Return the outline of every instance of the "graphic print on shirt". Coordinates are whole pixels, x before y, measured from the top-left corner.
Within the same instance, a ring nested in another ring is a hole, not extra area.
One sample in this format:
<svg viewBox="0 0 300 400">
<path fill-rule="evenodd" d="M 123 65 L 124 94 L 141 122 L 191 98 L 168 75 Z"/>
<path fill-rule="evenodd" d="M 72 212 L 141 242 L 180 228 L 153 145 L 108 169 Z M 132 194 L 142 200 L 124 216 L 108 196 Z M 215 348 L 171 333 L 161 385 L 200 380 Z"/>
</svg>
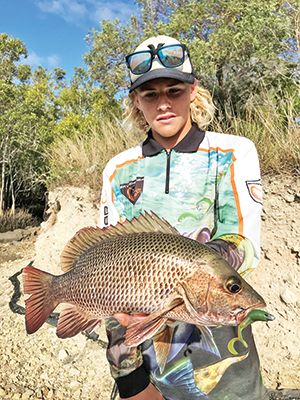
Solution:
<svg viewBox="0 0 300 400">
<path fill-rule="evenodd" d="M 261 180 L 255 180 L 253 181 L 246 181 L 246 185 L 250 196 L 254 201 L 262 205 L 263 199 L 262 185 Z"/>
<path fill-rule="evenodd" d="M 202 335 L 197 328 L 189 324 L 181 323 L 175 329 L 172 339 L 172 344 L 165 369 L 161 370 L 156 360 L 155 347 L 152 339 L 148 340 L 142 344 L 142 348 L 144 361 L 151 372 L 151 376 L 152 380 L 163 393 L 166 399 L 171 400 L 187 400 L 191 397 L 196 400 L 210 400 L 210 393 L 216 386 L 228 368 L 232 365 L 240 362 L 246 359 L 249 355 L 249 351 L 245 347 L 241 354 L 234 356 L 226 353 L 230 328 L 225 335 L 223 346 L 221 354 L 215 346 L 214 340 L 210 329 L 206 328 L 207 334 L 211 336 L 211 341 L 202 340 Z M 196 350 L 198 354 L 197 360 L 192 355 Z M 176 392 L 172 389 L 176 386 Z M 209 358 L 210 362 L 206 363 Z"/>
<path fill-rule="evenodd" d="M 145 177 L 138 177 L 134 180 L 120 185 L 121 193 L 134 205 L 135 205 L 141 194 L 143 190 L 144 178 Z"/>
</svg>

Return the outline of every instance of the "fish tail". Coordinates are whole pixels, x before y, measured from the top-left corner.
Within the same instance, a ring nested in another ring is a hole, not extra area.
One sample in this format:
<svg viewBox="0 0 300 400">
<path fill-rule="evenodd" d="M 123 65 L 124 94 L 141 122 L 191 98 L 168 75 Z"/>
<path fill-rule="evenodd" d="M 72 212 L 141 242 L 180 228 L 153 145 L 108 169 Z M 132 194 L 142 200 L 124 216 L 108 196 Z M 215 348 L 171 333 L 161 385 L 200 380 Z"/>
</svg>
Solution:
<svg viewBox="0 0 300 400">
<path fill-rule="evenodd" d="M 37 331 L 44 323 L 58 304 L 58 302 L 52 299 L 50 295 L 54 276 L 44 271 L 42 271 L 34 267 L 28 266 L 23 270 L 24 289 L 24 293 L 32 295 L 26 300 L 26 311 L 25 320 L 27 333 L 31 334 Z"/>
</svg>

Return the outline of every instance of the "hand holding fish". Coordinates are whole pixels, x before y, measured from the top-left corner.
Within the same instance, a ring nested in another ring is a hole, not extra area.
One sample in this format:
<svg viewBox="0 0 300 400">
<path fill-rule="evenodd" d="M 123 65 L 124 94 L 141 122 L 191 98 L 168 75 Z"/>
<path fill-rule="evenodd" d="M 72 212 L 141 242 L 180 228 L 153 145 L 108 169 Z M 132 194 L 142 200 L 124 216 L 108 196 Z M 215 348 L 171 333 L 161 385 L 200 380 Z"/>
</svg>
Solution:
<svg viewBox="0 0 300 400">
<path fill-rule="evenodd" d="M 127 326 L 128 326 L 130 318 L 131 317 L 130 314 L 124 313 L 115 313 L 114 316 L 116 318 L 120 325 Z M 146 318 L 147 314 L 137 313 L 133 313 L 133 316 L 141 316 L 139 317 L 145 316 Z"/>
</svg>

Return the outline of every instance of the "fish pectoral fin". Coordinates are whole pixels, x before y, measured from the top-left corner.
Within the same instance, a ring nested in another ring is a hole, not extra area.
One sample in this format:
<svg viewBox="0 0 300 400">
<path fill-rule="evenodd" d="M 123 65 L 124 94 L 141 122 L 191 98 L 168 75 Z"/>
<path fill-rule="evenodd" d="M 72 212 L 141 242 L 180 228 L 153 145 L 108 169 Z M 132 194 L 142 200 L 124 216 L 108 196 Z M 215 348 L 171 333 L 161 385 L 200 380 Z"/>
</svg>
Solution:
<svg viewBox="0 0 300 400">
<path fill-rule="evenodd" d="M 167 313 L 176 307 L 182 304 L 183 300 L 180 295 L 171 296 L 166 307 L 162 310 L 153 313 L 147 316 L 131 316 L 129 322 L 125 336 L 126 338 L 125 344 L 128 346 L 136 346 L 148 339 L 154 336 L 162 327 L 166 323 L 167 319 Z"/>
<path fill-rule="evenodd" d="M 65 308 L 60 315 L 57 327 L 56 333 L 59 338 L 67 338 L 72 337 L 83 331 L 88 329 L 91 332 L 96 326 L 101 324 L 101 320 L 94 318 L 87 314 L 76 306 L 72 305 Z"/>
<path fill-rule="evenodd" d="M 148 339 L 154 336 L 161 328 L 165 324 L 167 319 L 162 317 L 163 314 L 165 314 L 165 311 L 159 311 L 144 317 L 136 317 L 134 316 L 130 317 L 129 323 L 127 329 L 125 336 L 126 339 L 125 344 L 128 346 L 136 346 Z"/>
<path fill-rule="evenodd" d="M 175 328 L 167 326 L 166 328 L 156 334 L 153 338 L 153 344 L 156 355 L 157 364 L 158 364 L 160 371 L 160 373 L 163 373 L 164 368 L 166 364 L 168 356 L 170 351 L 173 334 Z"/>
</svg>

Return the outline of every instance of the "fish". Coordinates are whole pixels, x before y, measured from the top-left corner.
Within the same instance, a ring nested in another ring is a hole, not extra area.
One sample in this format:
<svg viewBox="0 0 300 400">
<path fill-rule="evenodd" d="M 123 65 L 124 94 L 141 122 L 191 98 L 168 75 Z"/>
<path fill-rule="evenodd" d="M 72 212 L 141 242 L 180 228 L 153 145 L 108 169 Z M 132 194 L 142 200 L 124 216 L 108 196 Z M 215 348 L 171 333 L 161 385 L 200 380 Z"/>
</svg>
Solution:
<svg viewBox="0 0 300 400">
<path fill-rule="evenodd" d="M 66 244 L 61 254 L 60 263 L 63 275 L 52 275 L 33 266 L 26 267 L 23 272 L 24 293 L 30 296 L 25 299 L 26 307 L 25 320 L 27 333 L 31 334 L 37 331 L 60 303 L 68 303 L 60 314 L 55 334 L 60 338 L 72 337 L 85 330 L 91 331 L 104 320 L 120 312 L 132 314 L 125 336 L 127 346 L 137 346 L 147 339 L 155 338 L 157 351 L 163 354 L 160 363 L 164 365 L 169 349 L 165 343 L 171 340 L 170 331 L 167 324 L 169 320 L 180 321 L 203 327 L 223 325 L 236 326 L 253 310 L 264 308 L 266 305 L 262 297 L 237 273 L 229 263 L 207 245 L 183 236 L 169 223 L 152 212 L 146 212 L 138 217 L 106 228 L 86 227 L 78 231 Z"/>
</svg>

